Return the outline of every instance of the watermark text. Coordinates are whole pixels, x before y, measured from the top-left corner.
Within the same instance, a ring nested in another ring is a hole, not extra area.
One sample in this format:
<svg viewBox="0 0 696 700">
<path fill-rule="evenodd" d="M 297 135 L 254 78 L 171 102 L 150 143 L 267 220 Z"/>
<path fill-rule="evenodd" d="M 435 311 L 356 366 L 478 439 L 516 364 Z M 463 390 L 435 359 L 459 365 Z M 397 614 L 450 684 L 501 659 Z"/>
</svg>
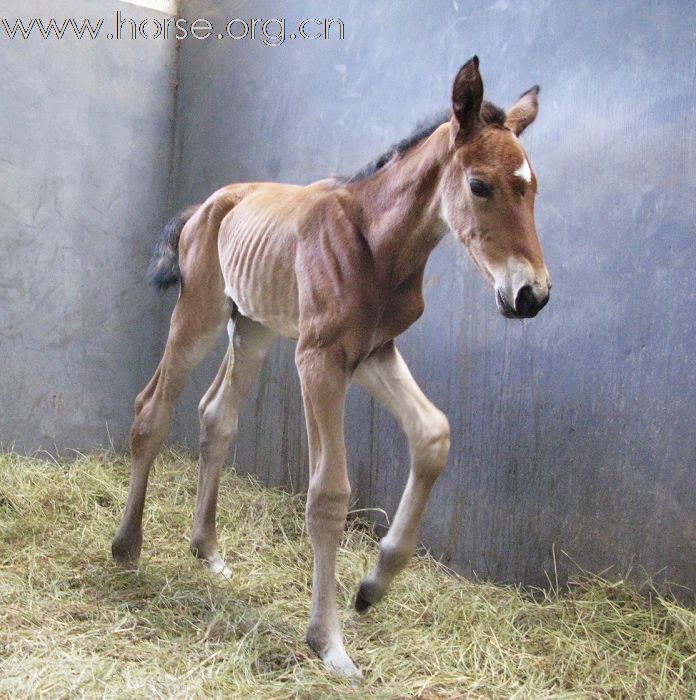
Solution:
<svg viewBox="0 0 696 700">
<path fill-rule="evenodd" d="M 234 18 L 216 26 L 207 18 L 157 18 L 153 17 L 137 20 L 128 16 L 119 10 L 109 22 L 104 18 L 95 19 L 57 18 L 0 18 L 0 36 L 13 40 L 27 40 L 32 36 L 37 36 L 45 40 L 61 40 L 67 37 L 74 37 L 81 40 L 166 40 L 173 39 L 179 41 L 187 39 L 204 40 L 256 40 L 267 46 L 281 46 L 289 40 L 315 40 L 345 39 L 345 26 L 340 18 L 305 18 L 292 26 L 285 18 Z"/>
</svg>

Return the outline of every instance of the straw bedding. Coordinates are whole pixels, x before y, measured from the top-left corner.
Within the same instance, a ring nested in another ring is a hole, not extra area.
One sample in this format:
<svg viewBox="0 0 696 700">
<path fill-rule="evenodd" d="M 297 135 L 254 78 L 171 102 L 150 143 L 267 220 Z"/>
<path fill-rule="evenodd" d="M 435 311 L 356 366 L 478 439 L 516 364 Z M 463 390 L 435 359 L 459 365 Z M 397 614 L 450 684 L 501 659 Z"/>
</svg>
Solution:
<svg viewBox="0 0 696 700">
<path fill-rule="evenodd" d="M 138 571 L 122 571 L 110 560 L 109 545 L 125 499 L 128 471 L 125 458 L 111 453 L 91 454 L 60 463 L 0 454 L 0 697 L 237 698 L 632 698 L 696 698 L 696 613 L 653 590 L 583 574 L 565 590 L 544 593 L 464 580 L 426 556 L 415 558 L 384 600 L 362 618 L 350 609 L 357 584 L 375 558 L 376 549 L 369 525 L 359 519 L 350 520 L 339 555 L 339 596 L 349 651 L 366 676 L 359 688 L 327 674 L 302 640 L 310 603 L 311 551 L 304 528 L 302 498 L 267 489 L 229 469 L 224 474 L 218 511 L 221 551 L 232 571 L 232 580 L 213 579 L 187 552 L 195 495 L 195 461 L 181 452 L 169 451 L 157 460 L 146 507 L 144 552 Z"/>
</svg>

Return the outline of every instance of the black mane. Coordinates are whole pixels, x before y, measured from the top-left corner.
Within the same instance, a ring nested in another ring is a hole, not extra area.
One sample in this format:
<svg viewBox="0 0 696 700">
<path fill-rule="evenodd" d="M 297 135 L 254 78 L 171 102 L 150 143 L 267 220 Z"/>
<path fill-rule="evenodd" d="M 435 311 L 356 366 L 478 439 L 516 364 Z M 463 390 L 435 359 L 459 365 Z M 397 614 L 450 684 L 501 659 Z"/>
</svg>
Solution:
<svg viewBox="0 0 696 700">
<path fill-rule="evenodd" d="M 441 125 L 450 119 L 451 110 L 446 110 L 437 114 L 426 120 L 419 123 L 411 134 L 397 143 L 393 144 L 390 148 L 350 177 L 347 182 L 356 182 L 367 178 L 374 174 L 381 169 L 389 162 L 400 157 L 416 145 L 429 136 Z M 505 111 L 490 102 L 484 101 L 481 110 L 482 120 L 489 125 L 503 126 L 506 118 Z"/>
</svg>

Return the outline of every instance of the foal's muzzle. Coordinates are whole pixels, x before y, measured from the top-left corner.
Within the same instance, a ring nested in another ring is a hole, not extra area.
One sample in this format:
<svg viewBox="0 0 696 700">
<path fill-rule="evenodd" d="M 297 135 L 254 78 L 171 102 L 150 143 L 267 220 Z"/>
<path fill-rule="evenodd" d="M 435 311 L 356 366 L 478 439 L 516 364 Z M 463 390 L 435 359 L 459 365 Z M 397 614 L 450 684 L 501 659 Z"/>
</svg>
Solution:
<svg viewBox="0 0 696 700">
<path fill-rule="evenodd" d="M 524 285 L 518 292 L 515 301 L 515 310 L 519 318 L 530 318 L 536 316 L 541 309 L 548 303 L 549 297 L 548 291 L 541 299 L 538 299 L 530 285 Z"/>
<path fill-rule="evenodd" d="M 549 293 L 547 290 L 542 297 L 538 298 L 530 285 L 524 285 L 519 290 L 515 298 L 514 306 L 509 302 L 501 289 L 496 289 L 496 300 L 498 308 L 505 317 L 517 319 L 530 318 L 536 316 L 543 307 L 548 303 L 549 297 Z"/>
</svg>

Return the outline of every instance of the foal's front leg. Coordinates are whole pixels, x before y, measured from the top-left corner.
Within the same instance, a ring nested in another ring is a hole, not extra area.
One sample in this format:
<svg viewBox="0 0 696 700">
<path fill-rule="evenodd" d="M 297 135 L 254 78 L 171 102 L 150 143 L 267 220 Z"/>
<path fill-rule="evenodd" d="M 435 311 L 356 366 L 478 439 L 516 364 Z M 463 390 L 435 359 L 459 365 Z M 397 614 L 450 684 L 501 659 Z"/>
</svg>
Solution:
<svg viewBox="0 0 696 700">
<path fill-rule="evenodd" d="M 362 612 L 383 597 L 392 580 L 406 565 L 416 548 L 423 516 L 432 487 L 447 461 L 450 443 L 449 423 L 447 417 L 428 400 L 416 383 L 398 350 L 390 343 L 362 363 L 355 372 L 354 379 L 396 417 L 407 436 L 411 455 L 411 467 L 408 481 L 390 529 L 381 542 L 377 566 L 360 585 L 355 604 L 358 611 Z"/>
<path fill-rule="evenodd" d="M 345 526 L 350 489 L 347 471 L 344 438 L 344 408 L 346 392 L 350 381 L 349 373 L 329 351 L 303 348 L 301 341 L 295 357 L 301 381 L 308 433 L 310 476 L 306 513 L 307 525 L 314 553 L 314 564 L 311 614 L 307 632 L 307 642 L 320 657 L 328 668 L 348 676 L 360 678 L 361 674 L 346 653 L 337 606 L 335 573 L 336 553 Z"/>
</svg>

